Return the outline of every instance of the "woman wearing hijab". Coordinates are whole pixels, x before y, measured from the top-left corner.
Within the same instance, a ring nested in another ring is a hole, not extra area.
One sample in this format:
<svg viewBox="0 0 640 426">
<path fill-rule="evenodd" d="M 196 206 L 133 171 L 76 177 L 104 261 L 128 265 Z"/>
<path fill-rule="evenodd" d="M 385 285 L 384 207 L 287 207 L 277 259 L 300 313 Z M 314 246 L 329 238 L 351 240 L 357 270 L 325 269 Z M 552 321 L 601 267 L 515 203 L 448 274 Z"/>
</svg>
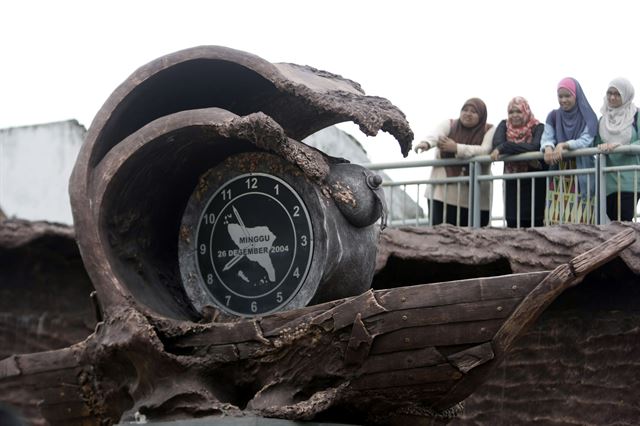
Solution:
<svg viewBox="0 0 640 426">
<path fill-rule="evenodd" d="M 640 144 L 638 133 L 638 108 L 633 104 L 634 94 L 634 87 L 626 78 L 616 78 L 610 82 L 601 110 L 602 116 L 600 120 L 596 143 L 601 152 L 610 153 L 606 158 L 606 167 L 640 165 L 640 157 L 635 154 L 610 154 L 619 146 Z M 606 176 L 606 184 L 607 202 L 606 209 L 609 219 L 614 220 L 631 221 L 634 216 L 638 196 L 636 192 L 640 189 L 640 173 L 632 171 L 608 172 Z"/>
<path fill-rule="evenodd" d="M 508 104 L 508 118 L 498 124 L 493 140 L 493 149 L 491 156 L 494 161 L 498 160 L 498 155 L 514 155 L 529 152 L 536 152 L 540 150 L 540 142 L 545 126 L 535 118 L 526 99 L 522 97 L 514 97 Z M 543 226 L 544 220 L 545 196 L 545 177 L 534 178 L 510 179 L 505 180 L 505 216 L 509 228 L 522 227 Z M 539 160 L 518 162 L 505 162 L 504 170 L 505 174 L 531 172 L 543 170 L 543 166 Z"/>
<path fill-rule="evenodd" d="M 493 136 L 495 129 L 491 124 L 487 124 L 487 109 L 485 103 L 477 98 L 471 98 L 464 103 L 458 119 L 445 120 L 428 136 L 414 148 L 417 153 L 431 149 L 436 147 L 436 158 L 469 158 L 479 155 L 488 154 L 491 150 Z M 468 226 L 468 208 L 469 188 L 467 182 L 444 184 L 433 184 L 427 191 L 426 196 L 429 200 L 430 220 L 432 225 L 443 223 L 461 226 Z M 433 167 L 430 179 L 442 179 L 463 176 L 468 176 L 467 166 L 447 166 L 445 167 Z M 481 226 L 488 225 L 490 218 L 490 198 L 489 181 L 481 183 Z M 490 174 L 490 163 L 485 163 L 482 168 L 482 174 Z"/>
<path fill-rule="evenodd" d="M 547 117 L 541 143 L 541 150 L 544 154 L 544 160 L 553 169 L 562 170 L 594 168 L 594 156 L 581 156 L 564 160 L 562 154 L 564 150 L 575 150 L 593 146 L 594 139 L 598 128 L 598 121 L 595 113 L 588 102 L 579 83 L 574 78 L 564 78 L 558 83 L 557 94 L 560 108 L 551 111 Z M 595 184 L 595 177 L 593 173 L 587 174 L 556 176 L 550 179 L 546 202 L 546 224 L 571 223 L 595 223 L 595 206 L 594 202 Z"/>
</svg>

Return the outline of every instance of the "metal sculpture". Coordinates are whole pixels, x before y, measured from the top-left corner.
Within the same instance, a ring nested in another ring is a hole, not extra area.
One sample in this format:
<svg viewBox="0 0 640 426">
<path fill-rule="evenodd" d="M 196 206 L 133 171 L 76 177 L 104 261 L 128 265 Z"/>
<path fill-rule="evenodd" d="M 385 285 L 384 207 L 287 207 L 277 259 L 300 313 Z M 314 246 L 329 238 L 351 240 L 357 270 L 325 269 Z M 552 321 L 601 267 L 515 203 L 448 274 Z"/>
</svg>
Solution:
<svg viewBox="0 0 640 426">
<path fill-rule="evenodd" d="M 143 414 L 153 420 L 181 417 L 228 415 L 384 423 L 428 417 L 433 423 L 446 423 L 460 402 L 480 384 L 520 334 L 558 294 L 634 242 L 634 231 L 625 232 L 553 271 L 370 291 L 379 227 L 374 223 L 385 214 L 379 176 L 306 146 L 299 141 L 320 128 L 350 119 L 369 135 L 384 129 L 395 136 L 406 156 L 413 135 L 402 113 L 385 99 L 365 96 L 358 84 L 326 72 L 290 64 L 272 64 L 250 54 L 226 48 L 205 46 L 174 53 L 144 66 L 118 87 L 95 117 L 69 183 L 77 240 L 88 273 L 96 289 L 101 319 L 94 333 L 82 342 L 63 349 L 10 357 L 0 361 L 0 387 L 37 401 L 42 418 L 52 425 L 111 424 Z"/>
</svg>

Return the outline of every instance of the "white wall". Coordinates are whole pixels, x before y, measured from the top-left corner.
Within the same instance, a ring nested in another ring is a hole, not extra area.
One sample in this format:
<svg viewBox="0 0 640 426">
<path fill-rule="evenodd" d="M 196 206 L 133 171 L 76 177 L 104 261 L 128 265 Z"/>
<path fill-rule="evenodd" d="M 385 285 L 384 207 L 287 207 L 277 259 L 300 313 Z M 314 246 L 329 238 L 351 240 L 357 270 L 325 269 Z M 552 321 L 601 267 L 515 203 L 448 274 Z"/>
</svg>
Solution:
<svg viewBox="0 0 640 426">
<path fill-rule="evenodd" d="M 0 207 L 8 217 L 14 217 L 31 220 L 43 220 L 68 224 L 73 224 L 68 193 L 68 184 L 70 175 L 87 130 L 75 120 L 55 123 L 0 129 Z"/>
<path fill-rule="evenodd" d="M 69 178 L 87 130 L 75 120 L 46 124 L 0 129 L 0 208 L 7 216 L 30 220 L 43 220 L 68 224 L 72 224 L 72 217 L 68 193 Z M 331 155 L 345 158 L 356 163 L 369 162 L 366 152 L 355 138 L 334 126 L 321 130 L 303 141 Z M 393 202 L 398 205 L 390 206 L 394 217 L 415 216 L 415 203 L 402 191 L 394 190 Z"/>
</svg>

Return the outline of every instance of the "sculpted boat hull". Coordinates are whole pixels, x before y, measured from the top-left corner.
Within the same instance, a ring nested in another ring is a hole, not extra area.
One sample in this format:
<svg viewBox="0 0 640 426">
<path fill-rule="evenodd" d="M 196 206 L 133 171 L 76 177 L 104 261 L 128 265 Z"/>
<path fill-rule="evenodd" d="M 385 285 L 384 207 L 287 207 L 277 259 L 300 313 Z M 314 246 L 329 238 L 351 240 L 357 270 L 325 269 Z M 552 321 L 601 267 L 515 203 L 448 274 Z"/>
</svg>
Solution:
<svg viewBox="0 0 640 426">
<path fill-rule="evenodd" d="M 456 405 L 474 391 L 506 354 L 515 340 L 563 290 L 580 282 L 586 274 L 607 262 L 635 240 L 635 231 L 629 228 L 597 247 L 550 272 L 525 273 L 372 291 L 353 297 L 252 319 L 232 319 L 214 311 L 209 323 L 198 324 L 143 315 L 126 307 L 107 318 L 88 339 L 67 349 L 34 354 L 13 356 L 0 362 L 0 388 L 40 402 L 40 414 L 51 424 L 100 424 L 135 418 L 136 413 L 155 419 L 212 415 L 255 415 L 280 418 L 387 423 L 410 416 L 431 417 L 444 424 L 456 411 Z"/>
<path fill-rule="evenodd" d="M 99 319 L 95 332 L 82 342 L 63 349 L 9 357 L 0 362 L 0 393 L 10 403 L 29 410 L 32 422 L 53 425 L 102 425 L 144 417 L 151 420 L 213 416 L 254 416 L 362 423 L 402 423 L 408 415 L 443 422 L 456 411 L 456 405 L 480 385 L 514 342 L 556 296 L 633 242 L 634 230 L 629 230 L 553 271 L 371 291 L 379 231 L 374 221 L 385 218 L 380 178 L 366 169 L 323 154 L 299 141 L 325 126 L 351 119 L 369 136 L 383 130 L 395 136 L 405 156 L 414 137 L 402 112 L 383 98 L 366 96 L 358 84 L 327 72 L 289 64 L 273 64 L 247 53 L 212 45 L 173 53 L 143 66 L 115 90 L 95 117 L 69 182 L 76 237 L 86 270 L 97 293 Z M 256 246 L 240 241 L 238 227 L 246 239 L 259 230 L 272 232 L 280 248 L 265 258 L 250 258 Z"/>
</svg>

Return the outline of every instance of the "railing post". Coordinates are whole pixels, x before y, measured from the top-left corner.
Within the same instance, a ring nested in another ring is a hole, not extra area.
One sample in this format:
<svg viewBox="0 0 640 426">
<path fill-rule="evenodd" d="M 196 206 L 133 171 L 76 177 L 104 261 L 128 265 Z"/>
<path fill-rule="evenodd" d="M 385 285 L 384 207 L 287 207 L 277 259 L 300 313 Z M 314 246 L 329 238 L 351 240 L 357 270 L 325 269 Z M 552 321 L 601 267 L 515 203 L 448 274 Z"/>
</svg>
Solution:
<svg viewBox="0 0 640 426">
<path fill-rule="evenodd" d="M 596 196 L 598 205 L 596 223 L 599 225 L 605 222 L 606 212 L 606 180 L 603 163 L 605 165 L 605 154 L 599 152 L 596 156 L 596 160 L 595 164 L 596 168 Z"/>
<path fill-rule="evenodd" d="M 480 210 L 481 212 L 480 191 L 480 182 L 478 178 L 481 174 L 481 163 L 478 161 L 472 161 L 470 169 L 473 171 L 469 176 L 473 176 L 472 181 L 470 184 L 473 188 L 471 192 L 473 196 L 472 210 L 470 210 L 470 216 L 472 211 L 473 219 L 471 222 L 471 226 L 474 228 L 479 228 L 481 224 L 481 217 Z"/>
</svg>

